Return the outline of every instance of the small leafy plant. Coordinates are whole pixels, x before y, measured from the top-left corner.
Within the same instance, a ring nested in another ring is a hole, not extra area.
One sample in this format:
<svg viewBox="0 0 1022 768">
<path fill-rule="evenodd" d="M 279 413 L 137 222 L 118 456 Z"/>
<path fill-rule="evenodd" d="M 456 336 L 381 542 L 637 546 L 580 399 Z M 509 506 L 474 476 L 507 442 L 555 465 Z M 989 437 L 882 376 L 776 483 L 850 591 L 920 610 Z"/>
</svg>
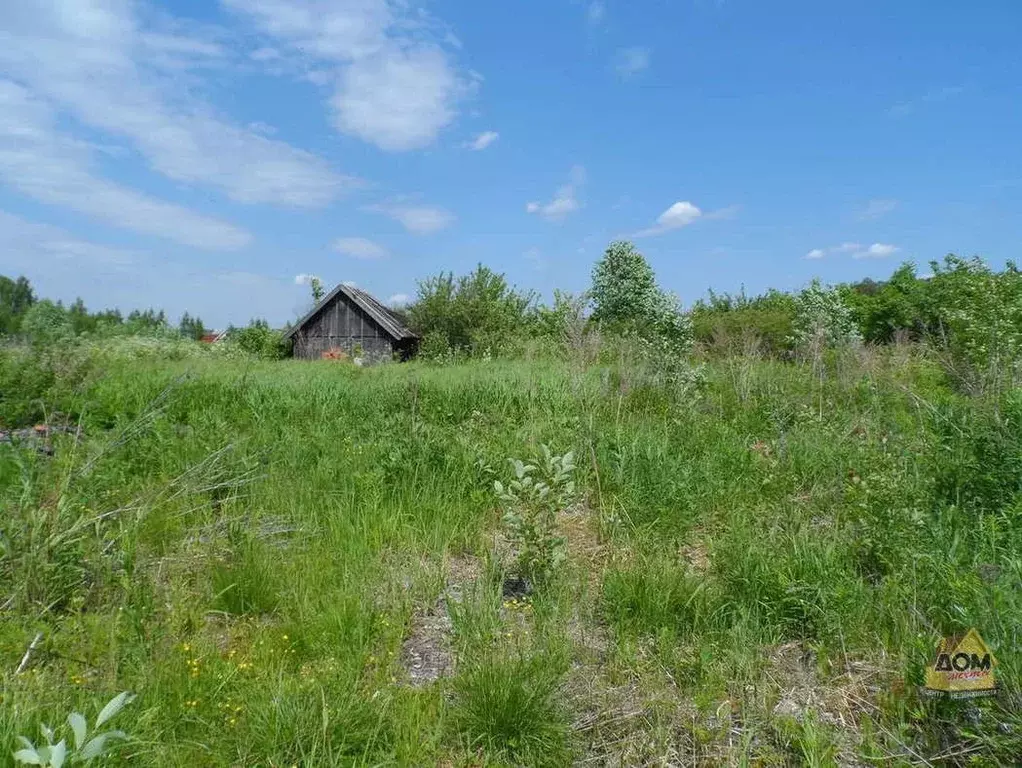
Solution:
<svg viewBox="0 0 1022 768">
<path fill-rule="evenodd" d="M 88 726 L 85 717 L 79 713 L 73 712 L 67 717 L 67 723 L 73 734 L 73 747 L 68 747 L 66 738 L 54 743 L 55 731 L 45 724 L 41 726 L 41 732 L 46 741 L 46 745 L 38 746 L 24 736 L 19 736 L 18 741 L 23 747 L 13 754 L 15 762 L 25 765 L 45 766 L 49 768 L 60 768 L 65 764 L 88 763 L 108 752 L 111 740 L 128 738 L 126 733 L 116 730 L 95 733 L 136 697 L 127 692 L 122 692 L 109 701 L 102 709 L 97 717 L 93 729 L 95 735 L 88 739 Z"/>
<path fill-rule="evenodd" d="M 508 459 L 514 470 L 514 478 L 506 485 L 496 480 L 493 487 L 504 508 L 503 523 L 517 554 L 517 568 L 519 575 L 539 586 L 550 580 L 565 557 L 565 540 L 557 533 L 556 514 L 574 498 L 576 489 L 573 477 L 575 468 L 573 451 L 559 456 L 553 454 L 546 445 L 541 445 L 542 457 L 536 464 L 526 464 L 518 459 Z"/>
</svg>

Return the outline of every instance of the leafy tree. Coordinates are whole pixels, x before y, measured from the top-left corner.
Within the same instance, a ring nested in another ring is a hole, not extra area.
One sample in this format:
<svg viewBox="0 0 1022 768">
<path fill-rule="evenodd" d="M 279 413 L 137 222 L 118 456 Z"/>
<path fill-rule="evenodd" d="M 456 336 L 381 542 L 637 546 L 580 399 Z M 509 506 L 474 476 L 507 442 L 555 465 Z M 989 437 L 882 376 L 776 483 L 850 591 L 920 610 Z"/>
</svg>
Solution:
<svg viewBox="0 0 1022 768">
<path fill-rule="evenodd" d="M 132 334 L 143 335 L 161 335 L 167 332 L 168 328 L 165 312 L 161 310 L 157 311 L 151 308 L 144 311 L 134 310 L 128 316 L 125 323 L 127 331 Z"/>
<path fill-rule="evenodd" d="M 419 282 L 417 299 L 406 311 L 413 328 L 424 336 L 442 334 L 451 349 L 483 351 L 488 348 L 497 350 L 506 344 L 508 337 L 525 330 L 530 321 L 530 311 L 535 302 L 535 296 L 532 292 L 522 293 L 509 286 L 504 275 L 479 264 L 473 272 L 457 278 L 451 273 L 441 273 Z M 433 345 L 439 347 L 443 346 L 438 338 L 434 338 Z"/>
<path fill-rule="evenodd" d="M 287 348 L 281 332 L 271 328 L 265 319 L 253 319 L 246 328 L 229 328 L 227 334 L 228 340 L 237 344 L 240 348 L 249 353 L 267 359 L 279 359 L 287 355 Z"/>
<path fill-rule="evenodd" d="M 198 340 L 207 332 L 200 318 L 190 316 L 188 312 L 184 312 L 179 324 L 179 333 L 187 339 Z"/>
<path fill-rule="evenodd" d="M 593 319 L 611 332 L 625 332 L 645 330 L 652 316 L 654 305 L 661 301 L 661 293 L 656 284 L 654 272 L 644 257 L 631 242 L 615 240 L 606 250 L 603 257 L 594 267 L 592 278 Z"/>
<path fill-rule="evenodd" d="M 922 302 L 926 283 L 916 277 L 914 264 L 906 263 L 897 269 L 888 281 L 878 282 L 868 279 L 840 288 L 842 299 L 850 308 L 864 340 L 875 343 L 891 343 L 899 331 L 903 331 L 918 339 L 923 331 Z"/>
<path fill-rule="evenodd" d="M 814 279 L 811 284 L 795 296 L 795 312 L 793 334 L 793 341 L 799 345 L 816 342 L 831 346 L 847 343 L 861 338 L 851 311 L 836 288 L 822 285 L 818 279 Z"/>
<path fill-rule="evenodd" d="M 751 337 L 757 339 L 767 353 L 780 354 L 790 348 L 796 304 L 790 294 L 771 289 L 761 296 L 748 297 L 743 290 L 738 295 L 715 294 L 711 289 L 708 300 L 698 300 L 691 312 L 694 337 L 700 342 L 731 347 L 742 344 Z"/>
<path fill-rule="evenodd" d="M 95 330 L 98 322 L 96 318 L 88 312 L 83 300 L 79 296 L 68 310 L 68 315 L 75 335 L 80 335 L 84 333 L 90 333 Z"/>
<path fill-rule="evenodd" d="M 14 280 L 4 276 L 0 276 L 0 335 L 17 333 L 24 315 L 36 300 L 35 296 L 28 279 L 22 276 Z"/>
<path fill-rule="evenodd" d="M 539 336 L 544 336 L 556 339 L 563 339 L 564 335 L 579 327 L 584 328 L 587 322 L 585 315 L 585 309 L 590 301 L 589 293 L 575 294 L 554 289 L 553 305 L 541 305 L 536 308 L 533 321 L 534 332 Z"/>
<path fill-rule="evenodd" d="M 607 248 L 603 257 L 594 267 L 592 293 L 594 308 L 592 318 L 609 331 L 636 336 L 656 344 L 658 354 L 677 355 L 686 352 L 691 342 L 691 319 L 682 311 L 677 296 L 663 292 L 657 285 L 652 268 L 631 242 L 615 241 Z"/>
<path fill-rule="evenodd" d="M 69 313 L 59 303 L 55 303 L 49 300 L 42 300 L 34 303 L 24 315 L 21 321 L 21 333 L 34 344 L 41 345 L 53 344 L 73 338 L 74 330 Z"/>
<path fill-rule="evenodd" d="M 325 290 L 320 278 L 316 276 L 312 276 L 309 282 L 312 298 L 315 305 L 318 305 L 323 299 L 325 295 Z"/>
<path fill-rule="evenodd" d="M 1014 263 L 1009 262 L 1004 272 L 996 273 L 978 257 L 968 260 L 949 254 L 942 263 L 932 262 L 933 276 L 928 282 L 921 303 L 923 317 L 929 336 L 947 350 L 955 360 L 966 364 L 976 371 L 994 371 L 1005 366 L 1015 366 L 1022 358 L 1022 275 Z"/>
</svg>

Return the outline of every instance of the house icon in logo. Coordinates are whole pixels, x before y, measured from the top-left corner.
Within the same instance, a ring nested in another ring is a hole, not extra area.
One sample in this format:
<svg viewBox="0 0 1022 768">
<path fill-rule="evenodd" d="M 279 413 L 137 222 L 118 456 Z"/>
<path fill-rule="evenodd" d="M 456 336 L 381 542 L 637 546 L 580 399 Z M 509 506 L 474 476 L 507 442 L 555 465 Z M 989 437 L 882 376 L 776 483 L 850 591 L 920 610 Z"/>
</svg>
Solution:
<svg viewBox="0 0 1022 768">
<path fill-rule="evenodd" d="M 994 673 L 997 662 L 974 627 L 966 633 L 943 639 L 938 645 L 935 662 L 926 669 L 925 693 L 934 696 L 944 696 L 957 699 L 996 695 L 997 691 Z"/>
</svg>

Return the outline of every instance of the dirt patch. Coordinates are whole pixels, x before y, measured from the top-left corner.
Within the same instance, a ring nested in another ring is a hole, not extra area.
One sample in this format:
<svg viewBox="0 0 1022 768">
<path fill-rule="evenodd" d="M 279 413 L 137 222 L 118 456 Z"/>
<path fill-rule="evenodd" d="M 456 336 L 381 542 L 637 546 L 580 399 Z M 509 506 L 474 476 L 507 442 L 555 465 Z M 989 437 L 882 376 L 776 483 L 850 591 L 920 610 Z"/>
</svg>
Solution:
<svg viewBox="0 0 1022 768">
<path fill-rule="evenodd" d="M 833 677 L 822 674 L 815 653 L 798 642 L 777 646 L 771 651 L 765 677 L 774 687 L 779 696 L 770 713 L 775 717 L 790 718 L 802 723 L 810 712 L 820 721 L 831 726 L 839 741 L 838 766 L 857 766 L 861 764 L 857 756 L 860 739 L 859 730 L 863 718 L 876 711 L 875 702 L 890 675 L 883 660 L 869 661 L 846 658 L 840 661 Z"/>
<path fill-rule="evenodd" d="M 711 562 L 708 549 L 706 545 L 703 541 L 697 539 L 691 543 L 680 547 L 678 553 L 680 557 L 687 565 L 690 571 L 695 574 L 705 574 L 711 569 Z"/>
<path fill-rule="evenodd" d="M 464 555 L 449 560 L 446 565 L 446 584 L 439 597 L 429 605 L 416 607 L 411 618 L 409 632 L 402 645 L 401 660 L 409 684 L 414 687 L 423 687 L 454 673 L 455 659 L 451 641 L 453 630 L 449 607 L 462 601 L 465 594 L 482 573 L 482 563 L 478 558 Z"/>
</svg>

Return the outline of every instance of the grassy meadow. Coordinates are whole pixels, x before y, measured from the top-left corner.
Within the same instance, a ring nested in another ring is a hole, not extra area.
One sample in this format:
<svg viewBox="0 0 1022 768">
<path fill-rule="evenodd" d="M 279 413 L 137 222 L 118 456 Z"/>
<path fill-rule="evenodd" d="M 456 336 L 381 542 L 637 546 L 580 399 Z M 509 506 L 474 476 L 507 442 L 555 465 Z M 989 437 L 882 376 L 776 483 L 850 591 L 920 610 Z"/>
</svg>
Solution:
<svg viewBox="0 0 1022 768">
<path fill-rule="evenodd" d="M 56 727 L 74 710 L 89 718 L 120 690 L 138 694 L 113 723 L 128 734 L 105 761 L 143 766 L 1012 765 L 1022 763 L 1019 638 L 1022 619 L 1022 392 L 963 395 L 919 347 L 895 346 L 830 353 L 800 363 L 736 354 L 705 361 L 701 380 L 672 385 L 649 378 L 626 357 L 496 360 L 437 366 L 414 363 L 363 369 L 340 363 L 268 362 L 197 355 L 177 361 L 4 353 L 0 421 L 7 426 L 62 419 L 81 434 L 53 434 L 51 455 L 26 440 L 0 445 L 0 764 L 10 764 L 19 734 L 37 740 L 41 722 Z M 549 579 L 524 588 L 511 577 L 517 552 L 493 484 L 514 479 L 512 460 L 537 461 L 545 444 L 554 455 L 574 453 L 574 493 L 555 516 L 564 556 Z M 917 693 L 939 638 L 971 627 L 977 627 L 998 659 L 999 697 L 965 702 L 930 700 Z"/>
</svg>

